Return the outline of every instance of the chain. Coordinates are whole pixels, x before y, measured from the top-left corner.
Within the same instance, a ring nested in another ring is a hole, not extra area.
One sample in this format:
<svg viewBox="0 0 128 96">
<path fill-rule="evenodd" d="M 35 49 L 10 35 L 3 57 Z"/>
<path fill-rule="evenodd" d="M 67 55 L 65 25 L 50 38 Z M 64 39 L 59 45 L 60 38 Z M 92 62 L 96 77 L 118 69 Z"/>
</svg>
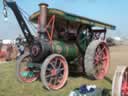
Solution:
<svg viewBox="0 0 128 96">
<path fill-rule="evenodd" d="M 3 14 L 6 19 L 8 15 L 7 12 L 7 7 L 6 0 L 3 0 Z"/>
</svg>

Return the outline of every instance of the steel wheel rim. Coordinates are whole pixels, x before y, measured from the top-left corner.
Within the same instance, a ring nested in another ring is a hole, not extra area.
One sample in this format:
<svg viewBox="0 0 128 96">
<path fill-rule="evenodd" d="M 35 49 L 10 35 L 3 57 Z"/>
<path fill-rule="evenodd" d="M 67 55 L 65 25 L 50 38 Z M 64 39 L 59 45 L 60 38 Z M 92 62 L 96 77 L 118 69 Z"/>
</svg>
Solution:
<svg viewBox="0 0 128 96">
<path fill-rule="evenodd" d="M 126 68 L 126 70 L 124 72 L 122 80 L 121 91 L 121 96 L 128 96 L 128 68 Z"/>
<path fill-rule="evenodd" d="M 109 66 L 109 52 L 107 47 L 105 43 L 103 43 L 99 44 L 100 45 L 96 48 L 95 57 L 94 63 L 95 65 L 95 78 L 98 79 L 103 79 L 106 74 L 107 74 Z"/>
<path fill-rule="evenodd" d="M 31 58 L 28 56 L 26 57 L 21 61 L 21 63 L 19 64 L 20 67 L 19 69 L 19 72 L 18 72 L 19 77 L 22 81 L 26 83 L 30 83 L 34 81 L 37 80 L 38 77 L 39 77 L 39 73 L 35 73 L 33 72 L 33 68 L 28 67 L 28 64 L 31 63 L 32 60 L 31 60 Z M 30 76 L 31 75 L 33 74 L 33 76 L 32 77 Z M 26 76 L 23 76 L 23 75 L 26 75 Z M 24 65 L 26 65 L 24 66 Z M 26 64 L 25 63 L 26 63 Z"/>
<path fill-rule="evenodd" d="M 54 57 L 51 61 L 50 60 L 47 66 L 46 72 L 45 75 L 46 81 L 48 85 L 49 88 L 56 90 L 61 88 L 61 86 L 62 88 L 64 84 L 67 79 L 67 76 L 68 72 L 67 71 L 68 69 L 66 65 L 67 63 L 64 61 L 66 60 L 58 56 Z"/>
</svg>

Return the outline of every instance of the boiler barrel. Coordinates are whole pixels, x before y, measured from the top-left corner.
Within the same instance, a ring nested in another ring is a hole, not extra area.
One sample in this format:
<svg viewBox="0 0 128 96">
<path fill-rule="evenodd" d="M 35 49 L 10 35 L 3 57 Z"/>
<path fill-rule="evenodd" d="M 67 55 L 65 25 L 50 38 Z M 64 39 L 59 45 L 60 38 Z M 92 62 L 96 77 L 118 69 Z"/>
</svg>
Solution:
<svg viewBox="0 0 128 96">
<path fill-rule="evenodd" d="M 53 41 L 52 49 L 53 53 L 61 54 L 62 55 L 65 57 L 66 57 L 67 60 L 72 60 L 76 58 L 79 54 L 79 50 L 76 44 L 71 42 L 72 43 L 68 42 L 58 41 Z"/>
</svg>

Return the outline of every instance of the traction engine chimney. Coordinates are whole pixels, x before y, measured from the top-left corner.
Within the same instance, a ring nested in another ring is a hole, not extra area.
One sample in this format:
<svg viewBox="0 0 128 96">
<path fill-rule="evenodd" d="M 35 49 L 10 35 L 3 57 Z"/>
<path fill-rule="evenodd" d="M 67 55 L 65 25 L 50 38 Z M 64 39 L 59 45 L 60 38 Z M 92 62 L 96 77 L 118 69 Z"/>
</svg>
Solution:
<svg viewBox="0 0 128 96">
<path fill-rule="evenodd" d="M 47 24 L 47 20 L 48 10 L 48 4 L 42 3 L 40 5 L 39 3 L 40 9 L 40 34 L 42 38 L 42 34 L 44 38 L 46 33 L 45 32 L 45 28 Z"/>
</svg>

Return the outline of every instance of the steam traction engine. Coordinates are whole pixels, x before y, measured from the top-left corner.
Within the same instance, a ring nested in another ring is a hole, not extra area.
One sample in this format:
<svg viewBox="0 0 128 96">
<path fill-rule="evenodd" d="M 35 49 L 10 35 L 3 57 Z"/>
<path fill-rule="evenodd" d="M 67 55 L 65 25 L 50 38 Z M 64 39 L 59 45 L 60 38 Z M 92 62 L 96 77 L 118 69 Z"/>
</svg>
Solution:
<svg viewBox="0 0 128 96">
<path fill-rule="evenodd" d="M 107 24 L 87 18 L 68 13 L 57 9 L 48 8 L 48 4 L 40 4 L 40 11 L 39 11 L 35 13 L 30 17 L 30 21 L 34 23 L 38 24 L 38 36 L 36 37 L 32 35 L 26 23 L 23 18 L 19 9 L 15 1 L 10 2 L 5 0 L 4 1 L 4 5 L 8 5 L 13 11 L 15 15 L 29 46 L 29 51 L 24 54 L 17 60 L 16 69 L 17 78 L 22 82 L 25 82 L 30 83 L 36 80 L 40 77 L 42 82 L 47 89 L 57 90 L 63 87 L 67 80 L 69 71 L 72 72 L 85 72 L 88 77 L 92 79 L 103 79 L 104 77 L 107 73 L 109 66 L 109 50 L 107 45 L 105 41 L 106 29 L 115 29 L 115 26 Z M 94 27 L 98 27 L 97 29 Z"/>
</svg>

